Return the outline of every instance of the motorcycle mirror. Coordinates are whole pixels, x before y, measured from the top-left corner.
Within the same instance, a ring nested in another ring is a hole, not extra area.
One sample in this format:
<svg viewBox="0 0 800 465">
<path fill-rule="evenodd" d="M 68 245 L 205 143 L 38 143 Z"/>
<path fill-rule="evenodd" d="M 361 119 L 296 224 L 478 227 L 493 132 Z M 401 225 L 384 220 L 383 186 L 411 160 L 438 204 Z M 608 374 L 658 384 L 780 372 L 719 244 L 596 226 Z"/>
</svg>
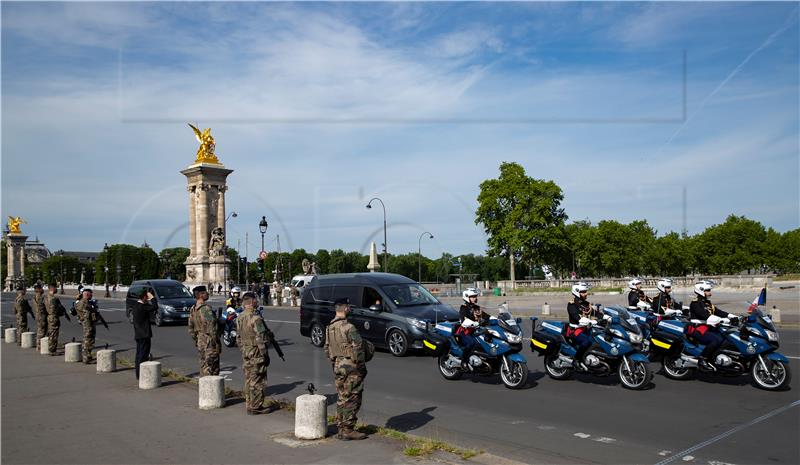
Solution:
<svg viewBox="0 0 800 465">
<path fill-rule="evenodd" d="M 517 324 L 521 324 L 522 320 L 522 318 L 518 317 L 516 319 L 515 317 L 515 322 L 516 320 Z"/>
</svg>

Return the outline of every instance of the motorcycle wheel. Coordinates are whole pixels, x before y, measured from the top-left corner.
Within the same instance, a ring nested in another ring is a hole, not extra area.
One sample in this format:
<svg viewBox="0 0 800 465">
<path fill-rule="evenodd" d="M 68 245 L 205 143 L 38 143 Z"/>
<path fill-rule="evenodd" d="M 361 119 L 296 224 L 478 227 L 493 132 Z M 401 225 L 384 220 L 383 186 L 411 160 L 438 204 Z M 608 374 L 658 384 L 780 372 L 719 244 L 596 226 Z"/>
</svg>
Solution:
<svg viewBox="0 0 800 465">
<path fill-rule="evenodd" d="M 782 390 L 787 388 L 791 381 L 791 372 L 789 366 L 783 362 L 767 360 L 769 372 L 765 371 L 757 359 L 752 362 L 751 371 L 751 376 L 756 386 L 762 389 L 769 390 Z M 768 365 L 771 361 L 771 367 Z"/>
<path fill-rule="evenodd" d="M 230 332 L 226 331 L 224 331 L 222 336 L 222 340 L 225 346 L 231 348 L 229 347 L 234 347 L 236 344 L 235 339 L 232 338 Z"/>
<path fill-rule="evenodd" d="M 509 371 L 506 370 L 502 363 L 500 367 L 500 376 L 503 383 L 508 389 L 518 389 L 526 385 L 528 374 L 528 368 L 526 364 L 521 362 L 509 361 Z"/>
<path fill-rule="evenodd" d="M 558 360 L 559 354 L 550 354 L 545 359 L 545 368 L 549 376 L 554 379 L 560 380 L 564 380 L 568 379 L 572 376 L 573 370 L 571 367 L 566 367 L 562 368 L 555 366 L 555 361 Z"/>
<path fill-rule="evenodd" d="M 439 371 L 445 379 L 452 380 L 456 380 L 461 378 L 464 372 L 459 368 L 449 368 L 447 365 L 447 361 L 449 358 L 449 352 L 448 354 L 444 354 L 439 357 L 438 362 Z"/>
<path fill-rule="evenodd" d="M 629 365 L 631 366 L 631 370 L 629 373 L 623 360 L 620 362 L 618 370 L 618 375 L 623 387 L 634 390 L 640 390 L 649 386 L 652 380 L 653 374 L 646 363 L 638 361 L 629 360 Z"/>
<path fill-rule="evenodd" d="M 677 359 L 665 357 L 662 361 L 662 367 L 664 375 L 668 378 L 676 380 L 684 380 L 691 379 L 695 374 L 695 369 L 691 368 L 683 368 L 675 366 L 675 362 Z"/>
</svg>

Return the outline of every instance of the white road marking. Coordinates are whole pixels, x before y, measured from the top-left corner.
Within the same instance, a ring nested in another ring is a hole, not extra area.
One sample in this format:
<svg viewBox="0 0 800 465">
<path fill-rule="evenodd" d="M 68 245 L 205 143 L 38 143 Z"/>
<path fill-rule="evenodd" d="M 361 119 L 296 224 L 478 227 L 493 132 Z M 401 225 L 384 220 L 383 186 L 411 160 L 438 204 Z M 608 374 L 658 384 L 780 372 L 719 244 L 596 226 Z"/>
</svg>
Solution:
<svg viewBox="0 0 800 465">
<path fill-rule="evenodd" d="M 584 433 L 574 433 L 574 436 L 577 437 L 584 439 L 591 437 L 591 435 Z"/>
<path fill-rule="evenodd" d="M 538 429 L 543 430 L 554 430 L 557 428 L 553 426 L 541 425 L 542 426 L 537 426 Z"/>
<path fill-rule="evenodd" d="M 526 423 L 526 421 L 522 420 L 518 420 L 516 421 L 512 421 L 511 424 L 513 425 L 517 425 Z"/>
<path fill-rule="evenodd" d="M 800 359 L 800 356 L 786 356 L 787 358 L 792 359 Z"/>
<path fill-rule="evenodd" d="M 659 452 L 658 455 L 662 456 L 666 456 L 671 454 L 671 451 L 669 450 L 663 450 Z"/>
<path fill-rule="evenodd" d="M 267 322 L 283 323 L 294 324 L 299 324 L 301 323 L 297 321 L 293 321 L 275 320 L 269 320 L 268 318 Z"/>
<path fill-rule="evenodd" d="M 736 465 L 731 463 L 719 461 L 713 461 L 713 460 L 708 462 L 709 465 Z"/>
<path fill-rule="evenodd" d="M 672 462 L 678 458 L 707 446 L 723 439 L 735 433 L 775 416 L 787 410 L 800 404 L 800 400 L 796 400 L 796 401 L 774 410 L 751 421 L 733 428 L 727 431 L 687 449 L 669 458 L 657 463 L 656 465 L 665 465 Z"/>
<path fill-rule="evenodd" d="M 603 437 L 599 437 L 601 438 L 597 438 L 593 439 L 594 441 L 604 443 L 613 443 L 617 441 L 613 438 Z"/>
<path fill-rule="evenodd" d="M 227 376 L 233 373 L 231 372 L 233 371 L 222 370 L 221 369 L 219 373 L 222 377 L 223 375 L 224 380 L 228 381 L 232 381 L 232 379 Z"/>
<path fill-rule="evenodd" d="M 690 455 L 687 455 L 682 458 L 682 459 L 685 463 L 686 462 L 694 460 L 694 457 Z"/>
</svg>

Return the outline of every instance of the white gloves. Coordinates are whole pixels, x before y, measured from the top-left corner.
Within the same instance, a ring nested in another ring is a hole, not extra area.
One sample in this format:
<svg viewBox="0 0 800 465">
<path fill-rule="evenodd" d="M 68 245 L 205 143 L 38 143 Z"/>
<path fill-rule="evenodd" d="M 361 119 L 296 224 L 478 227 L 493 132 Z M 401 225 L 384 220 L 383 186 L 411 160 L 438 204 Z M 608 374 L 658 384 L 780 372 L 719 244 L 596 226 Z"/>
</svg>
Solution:
<svg viewBox="0 0 800 465">
<path fill-rule="evenodd" d="M 684 313 L 680 310 L 672 309 L 666 309 L 665 311 L 665 315 L 668 316 L 682 316 L 683 314 Z"/>
<path fill-rule="evenodd" d="M 579 326 L 589 326 L 593 324 L 596 324 L 596 320 L 591 319 L 584 317 L 582 317 L 579 321 Z"/>
<path fill-rule="evenodd" d="M 463 322 L 461 324 L 462 327 L 469 328 L 475 327 L 479 326 L 478 322 L 472 320 L 468 318 L 465 318 Z"/>
</svg>

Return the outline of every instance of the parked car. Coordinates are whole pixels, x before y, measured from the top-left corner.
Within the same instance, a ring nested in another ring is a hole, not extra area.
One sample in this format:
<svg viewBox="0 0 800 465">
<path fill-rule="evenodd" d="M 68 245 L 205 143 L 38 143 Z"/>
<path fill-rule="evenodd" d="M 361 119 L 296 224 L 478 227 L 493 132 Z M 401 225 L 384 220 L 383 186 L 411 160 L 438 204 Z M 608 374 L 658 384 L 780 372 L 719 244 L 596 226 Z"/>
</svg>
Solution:
<svg viewBox="0 0 800 465">
<path fill-rule="evenodd" d="M 191 307 L 195 304 L 195 300 L 188 288 L 178 281 L 167 279 L 155 279 L 151 280 L 137 280 L 131 284 L 126 297 L 126 316 L 132 324 L 132 316 L 131 311 L 143 289 L 147 288 L 151 290 L 158 305 L 158 311 L 152 316 L 152 321 L 158 326 L 173 322 L 187 322 Z"/>
<path fill-rule="evenodd" d="M 323 347 L 325 340 L 325 329 L 334 316 L 333 302 L 340 298 L 348 298 L 352 307 L 350 319 L 362 336 L 377 346 L 388 349 L 394 356 L 404 356 L 412 349 L 422 349 L 423 338 L 429 324 L 446 321 L 459 322 L 458 312 L 450 306 L 440 302 L 422 285 L 404 276 L 388 273 L 356 273 L 346 274 L 318 275 L 303 291 L 300 310 L 300 333 L 310 338 L 313 345 Z"/>
</svg>

